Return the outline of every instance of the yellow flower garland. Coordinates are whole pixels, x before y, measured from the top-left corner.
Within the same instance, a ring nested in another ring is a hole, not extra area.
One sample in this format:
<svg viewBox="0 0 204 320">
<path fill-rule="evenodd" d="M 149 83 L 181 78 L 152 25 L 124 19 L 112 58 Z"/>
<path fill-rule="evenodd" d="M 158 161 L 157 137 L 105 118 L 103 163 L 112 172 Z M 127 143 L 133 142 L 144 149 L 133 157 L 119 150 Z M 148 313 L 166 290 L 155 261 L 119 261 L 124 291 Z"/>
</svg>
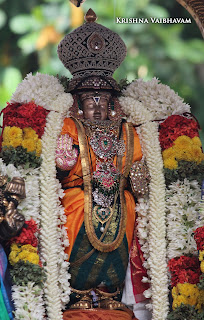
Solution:
<svg viewBox="0 0 204 320">
<path fill-rule="evenodd" d="M 19 260 L 28 261 L 31 263 L 35 264 L 39 264 L 39 257 L 37 253 L 37 248 L 36 248 L 29 244 L 21 246 L 16 244 L 17 243 L 13 243 L 11 246 L 11 252 L 9 255 L 9 261 L 11 264 L 12 265 L 16 264 Z"/>
<path fill-rule="evenodd" d="M 41 155 L 42 149 L 42 143 L 41 139 L 38 139 L 36 146 L 36 155 L 39 157 Z"/>
<path fill-rule="evenodd" d="M 36 142 L 34 140 L 30 139 L 24 139 L 22 142 L 22 147 L 26 149 L 27 149 L 28 152 L 32 152 L 36 150 Z"/>
<path fill-rule="evenodd" d="M 200 266 L 201 272 L 204 273 L 204 250 L 200 251 L 202 250 L 199 250 L 199 261 L 201 261 Z"/>
<path fill-rule="evenodd" d="M 23 129 L 24 137 L 24 139 L 32 139 L 37 142 L 38 138 L 38 136 L 34 129 L 31 128 L 31 127 L 27 127 Z"/>
<path fill-rule="evenodd" d="M 40 157 L 42 148 L 41 145 L 41 139 L 39 139 L 37 133 L 31 127 L 27 127 L 23 129 L 23 130 L 17 127 L 13 126 L 14 127 L 7 126 L 4 128 L 3 135 L 3 139 L 2 146 L 12 147 L 17 148 L 18 146 L 22 146 L 23 148 L 27 149 L 27 152 L 36 152 L 36 156 Z"/>
<path fill-rule="evenodd" d="M 201 147 L 202 147 L 202 145 L 201 141 L 199 137 L 196 136 L 193 138 L 192 139 L 193 144 L 198 146 Z"/>
<path fill-rule="evenodd" d="M 173 158 L 165 159 L 164 162 L 164 167 L 170 169 L 170 170 L 177 169 L 178 165 L 178 162 L 174 159 L 176 158 L 171 157 Z"/>
<path fill-rule="evenodd" d="M 176 287 L 173 287 L 172 291 L 173 303 L 172 308 L 173 306 L 173 310 L 181 305 L 181 303 L 188 305 L 194 306 L 197 308 L 196 309 L 200 310 L 204 303 L 204 290 L 199 290 L 199 289 L 196 284 L 184 283 L 178 283 Z"/>
<path fill-rule="evenodd" d="M 198 164 L 202 161 L 204 160 L 204 155 L 201 148 L 202 145 L 200 140 L 199 137 L 195 137 L 191 139 L 190 137 L 183 135 L 181 136 L 180 136 L 174 141 L 173 146 L 163 151 L 162 154 L 164 162 L 164 167 L 170 169 L 170 170 L 177 169 L 178 165 L 178 161 L 184 160 L 187 161 L 193 161 L 197 163 Z"/>
</svg>

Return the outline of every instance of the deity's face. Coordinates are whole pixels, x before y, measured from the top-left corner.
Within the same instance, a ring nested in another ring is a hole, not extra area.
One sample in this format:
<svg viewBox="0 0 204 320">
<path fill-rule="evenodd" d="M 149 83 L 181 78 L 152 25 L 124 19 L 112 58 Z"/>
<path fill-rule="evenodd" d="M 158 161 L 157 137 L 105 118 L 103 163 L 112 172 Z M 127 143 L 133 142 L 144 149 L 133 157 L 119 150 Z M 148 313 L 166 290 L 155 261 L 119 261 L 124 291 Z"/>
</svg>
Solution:
<svg viewBox="0 0 204 320">
<path fill-rule="evenodd" d="M 108 117 L 108 106 L 111 95 L 109 92 L 87 92 L 83 94 L 80 97 L 82 103 L 83 115 L 84 119 L 88 119 L 93 121 L 96 120 L 106 120 Z"/>
</svg>

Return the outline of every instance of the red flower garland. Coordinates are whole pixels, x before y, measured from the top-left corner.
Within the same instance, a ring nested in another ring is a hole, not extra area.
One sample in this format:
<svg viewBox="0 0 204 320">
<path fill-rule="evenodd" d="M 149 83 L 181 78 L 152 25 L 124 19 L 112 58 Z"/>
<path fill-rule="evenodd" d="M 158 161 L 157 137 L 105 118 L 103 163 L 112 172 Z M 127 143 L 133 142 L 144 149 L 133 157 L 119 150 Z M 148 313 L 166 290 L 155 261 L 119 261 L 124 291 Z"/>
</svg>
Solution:
<svg viewBox="0 0 204 320">
<path fill-rule="evenodd" d="M 194 233 L 194 238 L 196 242 L 197 245 L 197 249 L 202 251 L 203 249 L 204 251 L 204 226 L 197 228 Z"/>
<path fill-rule="evenodd" d="M 198 122 L 193 119 L 189 119 L 179 115 L 172 115 L 167 118 L 164 122 L 160 124 L 159 135 L 160 144 L 163 151 L 164 150 L 170 148 L 173 144 L 173 143 L 179 136 L 184 135 L 188 136 L 188 137 L 192 138 L 196 136 L 199 136 L 198 129 L 199 131 L 199 126 Z"/>
<path fill-rule="evenodd" d="M 25 224 L 19 236 L 14 237 L 9 241 L 12 243 L 18 243 L 23 245 L 28 244 L 32 245 L 33 247 L 37 247 L 38 241 L 35 235 L 35 234 L 38 230 L 36 222 L 32 219 L 28 221 L 25 221 Z"/>
<path fill-rule="evenodd" d="M 176 286 L 179 283 L 188 283 L 195 284 L 199 282 L 199 278 L 201 273 L 199 261 L 197 257 L 193 257 L 182 256 L 171 259 L 170 262 L 169 260 L 168 266 L 171 273 L 171 283 L 172 287 Z"/>
<path fill-rule="evenodd" d="M 2 110 L 3 114 L 4 114 L 3 127 L 8 126 L 14 126 L 18 127 L 22 129 L 26 127 L 30 127 L 34 130 L 35 130 L 38 135 L 39 139 L 43 135 L 46 122 L 46 117 L 49 112 L 44 108 L 35 104 L 34 102 L 31 102 L 23 104 L 17 103 L 8 103 L 6 107 Z"/>
</svg>

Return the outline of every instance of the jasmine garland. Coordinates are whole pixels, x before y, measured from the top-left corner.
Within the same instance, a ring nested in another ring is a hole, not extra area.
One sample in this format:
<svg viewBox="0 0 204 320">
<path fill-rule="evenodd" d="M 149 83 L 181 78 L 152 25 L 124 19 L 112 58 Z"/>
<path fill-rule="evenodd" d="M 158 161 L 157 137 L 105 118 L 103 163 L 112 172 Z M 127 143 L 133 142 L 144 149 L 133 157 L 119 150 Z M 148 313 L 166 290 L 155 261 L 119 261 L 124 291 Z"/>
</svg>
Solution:
<svg viewBox="0 0 204 320">
<path fill-rule="evenodd" d="M 166 232 L 165 221 L 165 186 L 163 172 L 163 163 L 161 155 L 161 150 L 159 142 L 158 124 L 152 122 L 152 114 L 139 102 L 135 99 L 126 96 L 120 98 L 121 106 L 128 117 L 128 121 L 130 121 L 135 125 L 141 124 L 142 122 L 140 140 L 142 144 L 144 156 L 147 162 L 151 179 L 149 187 L 150 191 L 149 198 L 149 209 L 148 213 L 149 221 L 149 233 L 147 238 L 149 249 L 149 260 L 148 262 L 150 267 L 149 272 L 151 284 L 151 289 L 145 294 L 148 299 L 151 294 L 153 312 L 152 310 L 152 319 L 162 320 L 166 318 L 168 310 L 168 287 L 167 283 L 168 279 L 167 275 L 166 254 L 166 243 L 165 236 Z M 158 238 L 158 233 L 161 236 Z"/>
<path fill-rule="evenodd" d="M 204 215 L 200 211 L 200 199 L 201 189 L 198 182 L 196 180 L 190 181 L 187 178 L 182 181 L 178 180 L 170 185 L 167 190 L 167 236 L 168 242 L 167 253 L 169 259 L 183 255 L 188 254 L 197 254 L 197 249 L 195 241 L 193 235 L 193 233 L 196 228 L 204 225 Z"/>
</svg>

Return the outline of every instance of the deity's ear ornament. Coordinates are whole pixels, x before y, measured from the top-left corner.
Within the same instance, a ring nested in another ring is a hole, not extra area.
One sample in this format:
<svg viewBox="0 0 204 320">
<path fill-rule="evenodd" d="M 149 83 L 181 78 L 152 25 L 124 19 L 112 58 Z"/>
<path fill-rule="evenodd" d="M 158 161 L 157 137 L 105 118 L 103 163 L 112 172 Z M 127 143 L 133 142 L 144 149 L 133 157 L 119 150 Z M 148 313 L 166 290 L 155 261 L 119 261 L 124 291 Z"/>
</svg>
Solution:
<svg viewBox="0 0 204 320">
<path fill-rule="evenodd" d="M 112 98 L 109 103 L 108 108 L 108 119 L 111 120 L 117 121 L 118 120 L 122 118 L 126 117 L 125 113 L 124 113 L 117 97 L 112 97 Z"/>
<path fill-rule="evenodd" d="M 69 111 L 70 112 L 70 116 L 75 118 L 79 120 L 83 119 L 83 111 L 82 109 L 80 100 L 78 95 L 74 94 L 73 96 L 74 102 L 73 100 L 73 104 Z"/>
</svg>

